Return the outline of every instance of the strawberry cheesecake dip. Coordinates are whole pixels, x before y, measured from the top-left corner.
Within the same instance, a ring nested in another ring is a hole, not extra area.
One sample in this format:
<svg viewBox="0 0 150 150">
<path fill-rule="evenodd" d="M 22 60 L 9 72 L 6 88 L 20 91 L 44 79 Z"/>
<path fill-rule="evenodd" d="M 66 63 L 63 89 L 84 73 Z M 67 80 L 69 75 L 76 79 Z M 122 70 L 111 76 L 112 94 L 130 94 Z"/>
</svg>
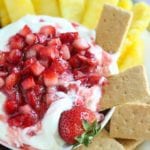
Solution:
<svg viewBox="0 0 150 150">
<path fill-rule="evenodd" d="M 102 129 L 100 125 L 105 116 L 99 112 L 100 110 L 99 102 L 103 93 L 102 89 L 103 85 L 107 83 L 107 76 L 117 72 L 117 67 L 116 60 L 114 56 L 106 52 L 99 46 L 95 42 L 95 31 L 92 31 L 78 24 L 70 22 L 64 19 L 48 17 L 46 16 L 26 16 L 20 20 L 0 30 L 0 131 L 0 143 L 12 149 L 25 150 L 64 150 L 71 147 L 80 144 L 88 145 L 93 137 Z"/>
</svg>

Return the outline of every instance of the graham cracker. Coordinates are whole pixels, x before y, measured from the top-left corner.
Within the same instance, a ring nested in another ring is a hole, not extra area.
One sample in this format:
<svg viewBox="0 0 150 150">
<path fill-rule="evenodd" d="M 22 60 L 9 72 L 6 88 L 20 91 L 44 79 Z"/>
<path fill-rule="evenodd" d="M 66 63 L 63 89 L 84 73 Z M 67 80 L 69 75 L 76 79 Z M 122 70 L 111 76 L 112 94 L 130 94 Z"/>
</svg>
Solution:
<svg viewBox="0 0 150 150">
<path fill-rule="evenodd" d="M 130 68 L 127 70 L 116 75 L 111 75 L 113 76 L 108 77 L 108 84 L 104 85 L 103 90 L 102 98 L 100 100 L 100 110 L 104 110 L 110 108 L 114 106 L 123 104 L 129 102 L 137 102 L 150 103 L 150 95 L 148 83 L 148 80 L 146 76 L 145 68 L 141 65 L 139 66 L 137 66 Z"/>
<path fill-rule="evenodd" d="M 96 40 L 97 44 L 99 44 L 105 51 L 113 53 L 118 52 L 120 48 L 123 43 L 124 40 L 128 30 L 131 23 L 132 17 L 132 13 L 123 9 L 114 6 L 109 4 L 105 4 L 103 8 L 102 14 L 98 25 L 96 31 L 97 35 Z"/>
<path fill-rule="evenodd" d="M 149 104 L 139 103 L 128 103 L 116 107 L 116 109 L 112 117 L 110 124 L 110 136 L 115 138 L 128 139 L 133 139 L 138 140 L 143 139 L 141 140 L 146 140 L 150 139 L 150 106 Z"/>
<path fill-rule="evenodd" d="M 136 150 L 134 149 L 144 141 L 142 140 L 131 140 L 121 139 L 117 139 L 117 141 L 121 144 L 122 144 L 125 149 L 126 150 Z"/>
<path fill-rule="evenodd" d="M 83 146 L 83 145 L 77 148 L 76 150 L 125 150 L 123 146 L 116 140 L 112 138 L 110 138 L 108 132 L 105 130 L 104 130 L 94 138 L 92 143 L 87 147 Z"/>
</svg>

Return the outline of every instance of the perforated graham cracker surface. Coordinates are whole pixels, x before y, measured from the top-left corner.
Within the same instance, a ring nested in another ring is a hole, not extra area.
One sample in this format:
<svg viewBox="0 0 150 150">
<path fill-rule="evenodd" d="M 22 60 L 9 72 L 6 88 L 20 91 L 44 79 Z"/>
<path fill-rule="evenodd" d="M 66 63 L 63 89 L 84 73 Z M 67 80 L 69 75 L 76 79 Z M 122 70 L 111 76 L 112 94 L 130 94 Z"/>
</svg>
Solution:
<svg viewBox="0 0 150 150">
<path fill-rule="evenodd" d="M 150 105 L 146 104 L 138 103 L 130 103 L 122 105 L 121 105 L 117 107 L 112 117 L 110 124 L 110 136 L 115 138 L 128 139 L 137 139 L 135 140 L 141 139 L 143 140 L 150 139 Z"/>
<path fill-rule="evenodd" d="M 100 110 L 104 110 L 110 108 L 111 108 L 114 106 L 120 105 L 129 102 L 137 102 L 150 103 L 149 88 L 147 79 L 144 67 L 142 66 L 136 66 L 116 75 L 111 75 L 113 76 L 108 77 L 108 84 L 106 84 L 103 88 L 103 92 L 104 90 L 102 97 L 100 101 Z"/>
<path fill-rule="evenodd" d="M 132 13 L 123 9 L 107 4 L 105 4 L 103 8 L 102 14 L 98 25 L 96 31 L 97 35 L 96 40 L 97 44 L 99 44 L 105 51 L 113 53 L 119 51 L 123 43 L 123 42 L 128 30 L 131 23 L 132 17 Z"/>
<path fill-rule="evenodd" d="M 105 130 L 102 131 L 102 132 L 95 137 L 93 141 L 88 147 L 82 146 L 76 149 L 77 150 L 125 150 L 123 146 L 116 140 L 112 138 L 110 138 L 108 132 Z"/>
<path fill-rule="evenodd" d="M 134 149 L 144 141 L 142 140 L 130 140 L 122 139 L 117 140 L 120 142 L 118 143 L 120 143 L 124 146 L 125 150 L 136 150 Z"/>
</svg>

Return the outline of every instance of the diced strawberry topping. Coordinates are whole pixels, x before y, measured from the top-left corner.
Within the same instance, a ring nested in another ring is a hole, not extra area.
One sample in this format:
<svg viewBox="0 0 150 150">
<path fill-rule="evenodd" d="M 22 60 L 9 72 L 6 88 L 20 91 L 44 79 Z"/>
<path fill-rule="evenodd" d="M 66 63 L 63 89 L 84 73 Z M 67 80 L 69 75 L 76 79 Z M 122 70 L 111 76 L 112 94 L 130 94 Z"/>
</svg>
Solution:
<svg viewBox="0 0 150 150">
<path fill-rule="evenodd" d="M 58 81 L 58 77 L 57 73 L 50 69 L 49 69 L 45 71 L 43 76 L 45 85 L 48 87 L 50 86 L 57 85 Z"/>
<path fill-rule="evenodd" d="M 8 72 L 4 71 L 0 71 L 0 77 L 6 77 L 8 74 Z"/>
<path fill-rule="evenodd" d="M 44 92 L 45 94 L 45 90 L 44 85 L 38 85 L 37 83 L 36 87 L 35 85 L 33 89 L 32 89 L 36 94 L 38 96 L 43 95 Z"/>
<path fill-rule="evenodd" d="M 57 90 L 60 91 L 61 91 L 65 93 L 67 93 L 67 88 L 62 85 L 58 85 L 60 86 L 57 86 Z"/>
<path fill-rule="evenodd" d="M 43 101 L 42 103 L 41 101 L 40 107 L 41 108 L 36 111 L 37 115 L 38 113 L 39 119 L 43 118 L 43 117 L 46 112 L 48 108 L 49 104 L 48 104 Z"/>
<path fill-rule="evenodd" d="M 29 77 L 25 79 L 21 84 L 24 90 L 27 90 L 34 87 L 36 85 L 34 80 L 33 77 Z"/>
<path fill-rule="evenodd" d="M 38 42 L 37 36 L 35 34 L 31 33 L 29 34 L 27 34 L 25 38 L 25 40 L 28 45 L 32 45 Z"/>
<path fill-rule="evenodd" d="M 55 59 L 52 64 L 52 68 L 57 72 L 59 73 L 63 73 L 64 71 L 68 70 L 69 66 L 69 63 L 66 61 L 62 59 Z"/>
<path fill-rule="evenodd" d="M 48 43 L 48 46 L 53 47 L 51 46 L 55 46 L 57 49 L 61 49 L 60 48 L 62 44 L 60 39 L 58 38 L 53 38 L 55 39 L 51 39 Z"/>
<path fill-rule="evenodd" d="M 29 77 L 27 76 L 32 75 L 32 73 L 30 67 L 31 66 L 33 62 L 31 60 L 33 59 L 29 60 L 28 60 L 24 63 L 23 68 L 20 72 L 21 75 L 24 75 L 22 76 L 24 80 L 24 77 Z M 31 62 L 32 62 L 32 63 L 31 64 Z"/>
<path fill-rule="evenodd" d="M 18 49 L 13 49 L 9 54 L 7 60 L 11 63 L 16 64 L 20 62 L 22 57 L 22 52 Z"/>
<path fill-rule="evenodd" d="M 81 60 L 81 62 L 87 64 L 91 66 L 96 66 L 97 64 L 97 62 L 95 58 L 89 58 L 85 56 L 79 54 L 78 57 L 79 60 Z"/>
<path fill-rule="evenodd" d="M 5 103 L 4 109 L 7 114 L 11 114 L 11 115 L 15 113 L 16 112 L 17 112 L 19 106 L 18 105 L 17 101 L 9 99 L 7 99 L 7 101 Z"/>
<path fill-rule="evenodd" d="M 71 45 L 73 41 L 78 37 L 78 33 L 76 32 L 66 32 L 68 33 L 64 33 L 60 34 L 60 38 L 63 44 L 64 43 L 71 43 Z"/>
<path fill-rule="evenodd" d="M 5 64 L 6 60 L 6 53 L 2 52 L 0 52 L 0 66 L 3 66 Z"/>
<path fill-rule="evenodd" d="M 48 47 L 43 47 L 39 52 L 41 58 L 47 58 L 54 59 L 59 57 L 59 52 L 55 46 L 49 47 L 51 46 L 46 46 Z"/>
<path fill-rule="evenodd" d="M 12 126 L 24 128 L 28 127 L 35 124 L 36 122 L 37 124 L 38 119 L 38 115 L 34 112 L 35 113 L 20 114 L 17 115 L 9 118 L 8 121 L 9 125 Z"/>
<path fill-rule="evenodd" d="M 13 89 L 5 91 L 6 93 L 7 91 L 7 97 L 8 95 L 7 99 L 10 100 L 15 101 L 19 106 L 23 104 L 24 104 L 21 93 L 19 92 L 21 91 L 17 91 L 19 90 L 14 88 Z"/>
<path fill-rule="evenodd" d="M 21 74 L 30 74 L 31 73 L 30 68 L 30 67 L 36 60 L 37 59 L 33 57 L 31 58 L 30 58 L 25 61 L 24 62 L 22 71 L 21 69 Z"/>
<path fill-rule="evenodd" d="M 82 72 L 78 70 L 75 70 L 74 73 L 74 78 L 77 80 L 84 78 L 86 75 Z"/>
<path fill-rule="evenodd" d="M 40 64 L 41 64 L 45 67 L 47 68 L 49 65 L 50 60 L 47 58 L 48 59 L 43 58 L 45 59 L 41 59 L 39 60 Z"/>
<path fill-rule="evenodd" d="M 11 73 L 10 75 L 6 77 L 5 84 L 5 88 L 8 89 L 12 89 L 14 85 L 15 86 L 17 83 L 18 79 L 18 75 L 14 73 Z"/>
<path fill-rule="evenodd" d="M 25 37 L 32 32 L 30 28 L 28 27 L 30 26 L 25 25 L 19 33 L 21 36 Z"/>
<path fill-rule="evenodd" d="M 46 46 L 42 47 L 41 48 L 39 51 L 39 54 L 41 58 L 50 58 L 51 52 Z"/>
<path fill-rule="evenodd" d="M 56 31 L 54 27 L 49 25 L 47 26 L 41 27 L 40 32 L 41 33 L 47 36 L 54 37 L 56 33 Z"/>
<path fill-rule="evenodd" d="M 32 112 L 32 107 L 31 109 L 30 105 L 26 104 L 22 106 L 20 106 L 19 111 L 20 113 L 25 114 Z"/>
<path fill-rule="evenodd" d="M 70 59 L 70 51 L 67 45 L 63 44 L 60 51 L 61 54 L 63 59 L 68 60 Z"/>
<path fill-rule="evenodd" d="M 73 83 L 77 80 L 81 81 L 81 86 L 88 88 L 98 84 L 100 85 L 99 80 L 103 77 L 105 78 L 109 73 L 109 66 L 112 60 L 110 55 L 105 52 L 102 53 L 102 65 L 97 67 L 98 62 L 94 54 L 90 50 L 90 45 L 87 41 L 80 37 L 77 32 L 56 33 L 56 29 L 50 25 L 42 26 L 39 32 L 33 33 L 29 26 L 25 25 L 19 32 L 11 37 L 8 42 L 8 47 L 7 51 L 0 52 L 0 90 L 5 94 L 7 99 L 4 104 L 4 110 L 7 114 L 8 120 L 9 125 L 18 127 L 23 128 L 34 125 L 44 117 L 44 115 L 53 102 L 59 99 L 59 96 L 57 96 L 56 92 L 63 92 L 67 94 L 70 91 L 79 92 L 79 86 Z M 77 100 L 76 104 L 79 104 L 83 102 L 83 107 L 84 103 L 82 97 Z M 68 85 L 63 85 L 64 81 L 66 84 L 68 81 Z"/>
<path fill-rule="evenodd" d="M 80 51 L 81 50 L 85 50 L 89 48 L 90 47 L 87 41 L 82 38 L 77 38 L 79 39 L 75 39 L 73 43 L 74 48 L 75 48 Z"/>
<path fill-rule="evenodd" d="M 71 57 L 69 61 L 70 64 L 72 68 L 76 68 L 80 67 L 82 63 L 81 62 L 78 58 L 78 55 L 75 55 Z"/>
<path fill-rule="evenodd" d="M 59 57 L 59 52 L 56 46 L 52 46 L 52 47 L 49 46 L 48 48 L 51 53 L 50 56 L 52 60 L 53 60 Z"/>
<path fill-rule="evenodd" d="M 32 91 L 27 91 L 27 95 L 26 93 L 27 97 L 27 101 L 28 103 L 32 108 L 36 110 L 40 108 L 40 103 L 39 98 L 36 94 L 34 90 L 30 90 Z"/>
<path fill-rule="evenodd" d="M 44 44 L 47 40 L 47 36 L 43 34 L 38 33 L 37 35 L 36 33 L 37 38 L 39 43 Z"/>
<path fill-rule="evenodd" d="M 88 83 L 92 84 L 90 85 L 98 84 L 100 80 L 100 78 L 101 78 L 99 74 L 93 74 L 89 75 Z"/>
<path fill-rule="evenodd" d="M 29 48 L 37 52 L 40 52 L 45 46 L 41 44 L 37 44 L 32 46 Z"/>
<path fill-rule="evenodd" d="M 25 53 L 26 59 L 28 59 L 34 57 L 36 57 L 37 53 L 36 50 L 35 50 L 31 48 L 26 52 L 26 55 Z"/>
<path fill-rule="evenodd" d="M 2 88 L 4 86 L 5 82 L 3 79 L 3 78 L 0 77 L 0 88 Z"/>
<path fill-rule="evenodd" d="M 16 35 L 10 38 L 9 43 L 10 49 L 20 49 L 20 50 L 24 47 L 25 43 L 24 39 L 21 35 L 17 34 Z"/>
<path fill-rule="evenodd" d="M 40 61 L 37 61 L 35 62 L 30 66 L 31 70 L 33 73 L 33 74 L 37 76 L 41 74 L 45 69 L 45 67 L 38 62 Z"/>
</svg>

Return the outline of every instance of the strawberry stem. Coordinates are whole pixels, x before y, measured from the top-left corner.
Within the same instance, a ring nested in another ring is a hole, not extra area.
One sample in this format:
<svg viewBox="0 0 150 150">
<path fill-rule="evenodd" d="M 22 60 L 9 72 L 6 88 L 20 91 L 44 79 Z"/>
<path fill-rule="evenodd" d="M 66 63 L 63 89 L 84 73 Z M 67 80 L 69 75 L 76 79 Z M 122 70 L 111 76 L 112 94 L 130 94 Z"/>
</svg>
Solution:
<svg viewBox="0 0 150 150">
<path fill-rule="evenodd" d="M 95 121 L 91 124 L 89 124 L 87 120 L 83 120 L 82 124 L 85 131 L 81 136 L 75 138 L 76 142 L 77 141 L 76 145 L 75 143 L 72 149 L 74 149 L 81 145 L 85 145 L 86 147 L 91 143 L 93 139 L 101 130 L 101 124 L 96 121 Z"/>
</svg>

